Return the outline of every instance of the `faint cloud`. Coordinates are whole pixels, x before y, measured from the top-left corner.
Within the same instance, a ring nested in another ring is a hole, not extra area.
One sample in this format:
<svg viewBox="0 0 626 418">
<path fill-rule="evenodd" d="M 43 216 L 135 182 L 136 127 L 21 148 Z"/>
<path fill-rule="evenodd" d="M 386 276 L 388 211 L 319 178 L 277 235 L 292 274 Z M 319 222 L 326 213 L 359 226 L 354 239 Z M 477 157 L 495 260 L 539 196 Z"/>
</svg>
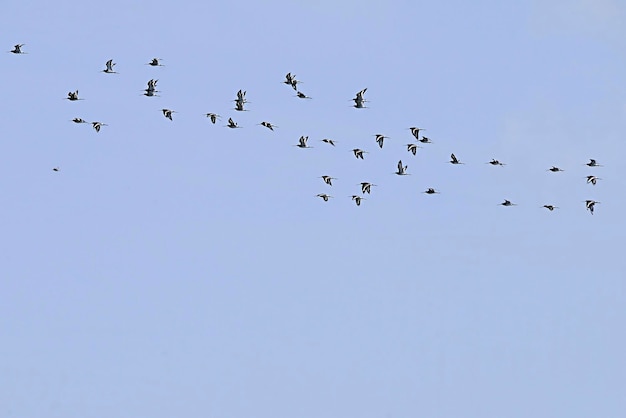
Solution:
<svg viewBox="0 0 626 418">
<path fill-rule="evenodd" d="M 626 16 L 626 2 L 619 0 L 533 0 L 531 14 L 531 28 L 538 36 L 561 35 L 577 35 L 590 36 L 606 41 L 623 43 L 626 35 L 626 27 L 623 23 Z"/>
</svg>

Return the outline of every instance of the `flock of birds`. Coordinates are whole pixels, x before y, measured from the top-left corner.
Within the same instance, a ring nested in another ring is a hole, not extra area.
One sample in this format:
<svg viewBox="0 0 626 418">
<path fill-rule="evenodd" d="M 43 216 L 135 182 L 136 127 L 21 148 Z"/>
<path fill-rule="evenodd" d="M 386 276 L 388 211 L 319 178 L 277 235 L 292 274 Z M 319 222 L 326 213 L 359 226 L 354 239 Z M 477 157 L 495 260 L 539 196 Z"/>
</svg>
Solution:
<svg viewBox="0 0 626 418">
<path fill-rule="evenodd" d="M 429 144 L 433 142 L 429 138 L 420 134 L 424 129 L 416 127 L 409 127 L 411 134 L 415 142 L 406 144 L 407 151 L 415 156 L 421 147 L 419 144 Z M 303 99 L 310 99 L 312 98 L 298 90 L 298 86 L 301 82 L 290 72 L 285 75 L 283 83 L 292 87 L 296 92 L 296 97 Z M 368 182 L 360 182 L 360 194 L 354 194 L 350 196 L 357 206 L 360 206 L 365 194 L 371 194 L 371 188 L 378 185 Z M 246 91 L 239 89 L 234 100 L 236 111 L 246 111 L 245 106 L 248 102 L 246 98 Z M 147 88 L 143 90 L 143 95 L 150 97 L 158 97 L 157 83 L 159 79 L 150 79 L 147 83 Z M 364 96 L 367 91 L 366 87 L 355 94 L 353 107 L 357 109 L 364 109 L 367 102 Z M 77 124 L 90 124 L 97 133 L 108 124 L 98 121 L 89 122 L 77 116 L 71 121 Z M 408 166 L 399 159 L 395 173 L 398 177 L 408 175 Z M 116 63 L 111 59 L 105 62 L 105 69 L 101 71 L 108 74 L 118 74 L 114 69 Z M 381 150 L 389 137 L 381 134 L 374 134 L 375 141 Z M 299 148 L 312 148 L 308 143 L 309 136 L 301 136 L 295 146 Z M 368 152 L 359 148 L 353 148 L 352 152 L 355 158 L 363 160 Z M 601 202 L 589 199 L 584 201 L 586 208 L 593 216 L 595 205 Z M 76 90 L 68 92 L 66 99 L 70 101 L 80 101 L 79 92 Z M 15 54 L 27 54 L 22 49 L 26 44 L 16 44 L 13 49 L 7 52 Z M 601 178 L 594 175 L 589 175 L 585 177 L 587 183 L 595 186 Z M 161 109 L 165 118 L 173 121 L 174 110 L 165 108 Z M 332 186 L 332 181 L 337 179 L 328 175 L 322 175 L 320 177 L 325 185 Z M 205 115 L 214 125 L 221 116 L 216 113 L 206 113 Z M 155 67 L 164 66 L 159 58 L 154 58 L 146 64 Z M 263 120 L 260 125 L 272 131 L 279 126 Z M 225 127 L 233 129 L 240 128 L 236 122 L 230 117 Z M 464 164 L 452 152 L 449 163 L 455 165 Z M 320 193 L 315 195 L 327 203 L 333 196 L 326 193 Z M 585 165 L 593 168 L 602 167 L 595 159 L 590 159 Z M 434 188 L 430 187 L 421 193 L 431 195 L 441 193 Z M 504 166 L 506 165 L 495 158 L 486 163 L 495 166 Z M 336 140 L 325 138 L 320 141 L 334 147 L 336 146 Z M 545 170 L 555 173 L 565 171 L 555 165 Z M 500 205 L 508 207 L 518 205 L 506 199 Z M 551 211 L 559 208 L 551 204 L 545 204 L 541 207 Z M 60 172 L 60 167 L 53 167 L 53 171 Z"/>
</svg>

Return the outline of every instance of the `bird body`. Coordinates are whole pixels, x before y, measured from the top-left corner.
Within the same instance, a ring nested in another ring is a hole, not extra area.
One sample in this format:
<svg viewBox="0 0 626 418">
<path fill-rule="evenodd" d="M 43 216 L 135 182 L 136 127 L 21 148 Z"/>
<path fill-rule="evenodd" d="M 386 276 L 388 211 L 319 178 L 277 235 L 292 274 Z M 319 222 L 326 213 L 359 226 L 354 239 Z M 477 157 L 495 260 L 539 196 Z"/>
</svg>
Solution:
<svg viewBox="0 0 626 418">
<path fill-rule="evenodd" d="M 298 144 L 294 145 L 300 148 L 313 148 L 307 145 L 308 137 L 309 136 L 301 136 L 299 139 L 299 140 Z"/>
<path fill-rule="evenodd" d="M 453 152 L 450 157 L 452 159 L 449 162 L 456 165 L 459 164 L 465 164 L 461 162 L 460 162 Z"/>
<path fill-rule="evenodd" d="M 229 118 L 227 127 L 232 128 L 230 129 L 239 128 L 236 122 L 234 122 L 232 118 Z"/>
<path fill-rule="evenodd" d="M 113 68 L 116 64 L 115 63 L 114 64 L 112 59 L 111 59 L 106 62 L 106 67 L 102 72 L 108 73 L 112 73 L 117 74 L 117 72 L 115 72 Z"/>
<path fill-rule="evenodd" d="M 73 121 L 72 122 L 80 124 L 81 123 L 88 123 L 88 122 L 81 118 L 75 118 L 71 120 Z"/>
<path fill-rule="evenodd" d="M 156 66 L 164 66 L 160 63 L 160 59 L 158 58 L 153 58 L 150 62 L 145 65 Z"/>
<path fill-rule="evenodd" d="M 551 168 L 546 171 L 556 172 L 560 172 L 565 171 L 555 166 L 552 166 Z"/>
<path fill-rule="evenodd" d="M 551 205 L 544 205 L 541 207 L 548 209 L 549 211 L 553 211 L 553 210 L 558 208 L 558 207 Z"/>
<path fill-rule="evenodd" d="M 16 54 L 24 54 L 26 53 L 21 50 L 21 48 L 26 45 L 24 44 L 16 44 L 15 46 L 14 44 L 14 49 L 8 52 L 10 52 Z"/>
<path fill-rule="evenodd" d="M 363 154 L 368 152 L 363 150 L 356 148 L 358 149 L 353 149 L 352 151 L 357 159 L 364 159 L 364 158 Z"/>
<path fill-rule="evenodd" d="M 329 144 L 333 146 L 335 146 L 335 140 L 324 138 L 326 139 L 322 139 L 321 142 L 323 142 Z"/>
<path fill-rule="evenodd" d="M 366 194 L 364 193 L 370 194 L 371 192 L 371 187 L 373 186 L 377 186 L 378 185 L 374 184 L 368 182 L 360 182 L 362 194 Z"/>
<path fill-rule="evenodd" d="M 408 175 L 408 173 L 406 173 L 406 171 L 408 167 L 408 165 L 403 165 L 402 161 L 400 160 L 397 165 L 398 170 L 395 173 L 395 174 L 400 175 Z"/>
<path fill-rule="evenodd" d="M 99 122 L 95 121 L 97 122 L 92 122 L 92 125 L 96 132 L 100 132 L 101 127 L 103 126 L 107 126 L 107 125 L 101 122 Z"/>
<path fill-rule="evenodd" d="M 411 154 L 416 155 L 417 151 L 418 148 L 422 148 L 417 145 L 417 144 L 412 143 L 410 144 L 406 144 L 407 148 L 407 151 L 413 153 Z"/>
<path fill-rule="evenodd" d="M 587 166 L 592 167 L 602 167 L 602 165 L 597 164 L 596 160 L 594 159 L 590 159 L 589 163 L 586 163 Z"/>
<path fill-rule="evenodd" d="M 494 166 L 503 166 L 506 164 L 501 163 L 499 160 L 493 159 L 487 164 L 490 164 Z"/>
<path fill-rule="evenodd" d="M 215 124 L 217 119 L 220 118 L 220 115 L 213 113 L 207 113 L 205 116 L 210 119 L 213 124 Z"/>
<path fill-rule="evenodd" d="M 177 112 L 172 110 L 163 108 L 165 109 L 161 109 L 162 112 L 164 116 L 170 120 L 174 120 L 172 118 L 172 114 Z"/>
<path fill-rule="evenodd" d="M 269 122 L 264 121 L 260 123 L 260 125 L 265 127 L 271 130 L 272 131 L 275 129 L 272 129 L 278 126 L 272 124 Z"/>
<path fill-rule="evenodd" d="M 429 194 L 438 194 L 440 193 L 433 188 L 428 188 L 427 190 L 422 193 Z"/>
<path fill-rule="evenodd" d="M 355 200 L 356 205 L 359 206 L 361 205 L 361 201 L 366 199 L 360 196 L 356 195 L 352 195 L 351 197 L 354 202 Z"/>
<path fill-rule="evenodd" d="M 515 204 L 510 201 L 505 199 L 500 205 L 505 206 L 514 206 L 517 204 Z"/>
<path fill-rule="evenodd" d="M 67 99 L 71 101 L 75 101 L 80 100 L 78 96 L 78 90 L 74 91 L 76 92 L 68 92 L 68 96 Z"/>
<path fill-rule="evenodd" d="M 601 180 L 602 179 L 595 176 L 591 175 L 590 175 L 586 177 L 588 185 L 590 182 L 592 185 L 596 185 L 597 180 Z"/>
<path fill-rule="evenodd" d="M 319 178 L 322 178 L 325 184 L 332 186 L 332 180 L 336 180 L 337 179 L 327 175 L 324 175 Z"/>
<path fill-rule="evenodd" d="M 333 197 L 324 193 L 320 193 L 322 194 L 317 194 L 316 196 L 321 198 L 326 202 L 330 199 L 328 198 L 332 198 Z"/>
<path fill-rule="evenodd" d="M 594 208 L 595 204 L 599 203 L 601 203 L 593 200 L 586 200 L 585 203 L 586 205 L 586 209 L 589 210 L 592 215 L 593 215 L 594 212 Z"/>
</svg>

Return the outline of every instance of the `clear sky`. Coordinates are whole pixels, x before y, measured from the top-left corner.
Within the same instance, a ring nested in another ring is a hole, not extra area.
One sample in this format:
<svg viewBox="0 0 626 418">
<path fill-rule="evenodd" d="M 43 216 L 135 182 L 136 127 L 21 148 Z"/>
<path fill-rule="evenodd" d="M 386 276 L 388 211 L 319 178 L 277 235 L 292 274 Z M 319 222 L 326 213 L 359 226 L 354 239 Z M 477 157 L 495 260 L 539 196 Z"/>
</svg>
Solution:
<svg viewBox="0 0 626 418">
<path fill-rule="evenodd" d="M 270 1 L 264 2 L 8 1 L 0 14 L 0 147 L 1 236 L 0 245 L 0 417 L 155 418 L 188 417 L 326 418 L 425 417 L 455 418 L 576 417 L 621 418 L 626 410 L 626 374 L 624 221 L 626 99 L 626 3 L 617 0 L 499 1 Z M 414 125 L 432 140 L 413 156 L 406 151 Z M 377 184 L 358 208 L 351 199 L 363 180 Z M 308 101 L 282 82 L 288 71 L 295 74 Z M 353 109 L 351 98 L 366 87 L 367 109 Z M 247 90 L 246 112 L 233 110 L 237 90 Z M 149 79 L 158 79 L 159 98 L 141 95 Z M 106 123 L 98 134 L 90 125 L 70 122 L 75 117 Z M 408 176 L 393 175 L 399 158 L 408 166 Z M 301 135 L 309 136 L 310 150 L 294 147 Z M 114 59 L 116 74 L 102 73 L 106 60 Z M 351 154 L 357 146 L 369 152 L 361 162 Z M 585 209 L 586 199 L 598 200 L 594 216 Z M 383 150 L 376 146 L 374 134 L 388 135 Z M 209 111 L 222 115 L 214 126 L 204 115 Z M 70 102 L 66 94 L 76 89 L 83 100 Z M 175 109 L 172 122 L 163 116 L 161 108 Z M 145 65 L 154 57 L 162 59 L 163 68 Z M 258 125 L 262 120 L 278 125 L 274 132 Z M 332 186 L 324 185 L 321 175 L 337 177 Z M 591 173 L 601 178 L 595 186 L 585 183 Z M 223 127 L 231 116 L 242 129 Z M 448 164 L 452 151 L 465 165 Z M 7 53 L 19 42 L 26 54 Z M 507 165 L 500 167 L 485 164 L 494 157 Z M 336 148 L 321 142 L 322 137 L 337 140 Z M 422 193 L 429 186 L 441 191 L 433 196 Z M 591 157 L 604 167 L 586 167 Z M 317 193 L 335 196 L 324 203 Z M 504 198 L 518 205 L 503 208 Z M 554 165 L 565 171 L 545 171 Z"/>
</svg>

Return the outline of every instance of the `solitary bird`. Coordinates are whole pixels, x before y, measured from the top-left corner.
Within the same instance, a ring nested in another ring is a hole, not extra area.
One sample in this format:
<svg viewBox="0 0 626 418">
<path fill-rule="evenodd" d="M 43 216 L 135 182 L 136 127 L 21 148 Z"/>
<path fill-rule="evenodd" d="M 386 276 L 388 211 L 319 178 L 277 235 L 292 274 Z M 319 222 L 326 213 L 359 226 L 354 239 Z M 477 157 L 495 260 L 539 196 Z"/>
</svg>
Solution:
<svg viewBox="0 0 626 418">
<path fill-rule="evenodd" d="M 400 160 L 397 165 L 398 169 L 395 173 L 395 174 L 400 175 L 408 175 L 408 173 L 406 173 L 406 171 L 408 167 L 408 165 L 404 165 L 404 167 L 401 160 Z"/>
<path fill-rule="evenodd" d="M 272 129 L 278 126 L 272 124 L 269 122 L 264 121 L 260 123 L 260 125 L 265 127 L 271 130 L 272 131 L 275 129 Z"/>
<path fill-rule="evenodd" d="M 337 179 L 330 176 L 326 175 L 324 175 L 319 178 L 322 178 L 325 184 L 332 186 L 332 180 L 336 180 Z"/>
<path fill-rule="evenodd" d="M 308 137 L 309 136 L 301 136 L 299 139 L 299 143 L 294 146 L 296 146 L 300 148 L 313 148 L 307 145 Z"/>
<path fill-rule="evenodd" d="M 71 101 L 74 101 L 81 100 L 83 99 L 79 99 L 78 94 L 78 90 L 74 91 L 76 92 L 68 92 L 68 96 L 67 99 Z"/>
<path fill-rule="evenodd" d="M 227 127 L 234 129 L 235 128 L 239 128 L 236 122 L 234 122 L 232 118 L 229 118 Z"/>
<path fill-rule="evenodd" d="M 560 172 L 565 171 L 555 166 L 552 166 L 551 168 L 546 171 L 556 172 Z"/>
<path fill-rule="evenodd" d="M 551 205 L 544 205 L 541 207 L 548 209 L 549 211 L 553 211 L 554 209 L 558 208 L 558 207 Z"/>
<path fill-rule="evenodd" d="M 427 190 L 422 193 L 429 194 L 438 194 L 440 193 L 433 188 L 428 188 Z"/>
<path fill-rule="evenodd" d="M 366 200 L 366 199 L 360 196 L 356 195 L 352 195 L 351 197 L 354 202 L 355 200 L 356 205 L 359 206 L 360 206 L 361 202 L 361 200 Z"/>
<path fill-rule="evenodd" d="M 505 206 L 513 206 L 517 204 L 511 203 L 511 201 L 505 199 L 500 205 Z"/>
<path fill-rule="evenodd" d="M 322 194 L 316 194 L 318 195 L 316 196 L 321 198 L 326 202 L 330 199 L 328 198 L 332 198 L 333 197 L 324 193 L 320 193 Z"/>
<path fill-rule="evenodd" d="M 215 124 L 217 119 L 221 116 L 214 113 L 207 113 L 205 116 L 210 119 L 213 124 Z"/>
<path fill-rule="evenodd" d="M 390 138 L 381 134 L 375 134 L 375 140 L 378 144 L 381 149 L 383 148 L 383 144 L 385 139 L 389 139 Z"/>
<path fill-rule="evenodd" d="M 106 68 L 101 72 L 109 73 L 113 73 L 117 74 L 117 72 L 115 72 L 113 68 L 116 64 L 115 63 L 114 64 L 112 59 L 111 59 L 106 62 Z"/>
<path fill-rule="evenodd" d="M 95 121 L 97 122 L 92 122 L 92 125 L 96 132 L 99 132 L 102 126 L 108 126 L 108 125 L 101 122 L 99 122 Z"/>
<path fill-rule="evenodd" d="M 170 120 L 174 120 L 172 118 L 172 113 L 176 113 L 175 111 L 168 109 L 161 109 L 161 112 L 162 110 L 164 116 Z"/>
<path fill-rule="evenodd" d="M 599 203 L 601 203 L 593 200 L 587 200 L 585 201 L 586 205 L 586 209 L 589 210 L 592 215 L 593 215 L 594 211 L 594 208 L 595 204 Z"/>
<path fill-rule="evenodd" d="M 452 159 L 449 162 L 452 164 L 465 164 L 461 162 L 460 162 L 457 158 L 453 152 L 450 157 Z"/>
<path fill-rule="evenodd" d="M 592 167 L 602 167 L 602 165 L 597 164 L 596 160 L 591 158 L 589 163 L 586 163 L 587 166 Z"/>
<path fill-rule="evenodd" d="M 303 99 L 312 99 L 312 98 L 299 91 L 297 91 L 296 97 Z"/>
<path fill-rule="evenodd" d="M 61 169 L 57 166 L 58 167 L 54 167 L 52 170 L 55 172 L 59 172 L 60 170 Z"/>
<path fill-rule="evenodd" d="M 81 123 L 88 123 L 88 122 L 81 118 L 75 118 L 71 120 L 73 121 L 72 122 L 80 124 Z"/>
<path fill-rule="evenodd" d="M 501 163 L 499 160 L 493 159 L 487 164 L 490 164 L 494 166 L 503 166 L 506 164 Z"/>
<path fill-rule="evenodd" d="M 595 176 L 591 175 L 590 175 L 586 177 L 588 185 L 590 182 L 592 185 L 596 185 L 597 180 L 601 180 L 602 179 Z"/>
<path fill-rule="evenodd" d="M 24 54 L 26 53 L 21 50 L 21 48 L 26 45 L 24 44 L 16 44 L 15 46 L 14 44 L 14 49 L 8 52 L 10 52 L 16 54 Z"/>
<path fill-rule="evenodd" d="M 352 151 L 357 159 L 364 159 L 363 153 L 369 153 L 365 151 L 357 148 L 358 149 L 353 149 Z"/>
<path fill-rule="evenodd" d="M 156 66 L 164 66 L 160 63 L 160 59 L 158 58 L 153 58 L 150 62 L 145 65 Z"/>
<path fill-rule="evenodd" d="M 335 142 L 336 142 L 335 140 L 324 138 L 326 139 L 322 139 L 321 142 L 323 142 L 329 144 L 333 146 L 335 146 Z"/>
<path fill-rule="evenodd" d="M 407 151 L 413 153 L 411 154 L 416 155 L 417 151 L 418 148 L 422 148 L 416 144 L 412 143 L 413 144 L 406 144 L 407 148 Z"/>
</svg>

